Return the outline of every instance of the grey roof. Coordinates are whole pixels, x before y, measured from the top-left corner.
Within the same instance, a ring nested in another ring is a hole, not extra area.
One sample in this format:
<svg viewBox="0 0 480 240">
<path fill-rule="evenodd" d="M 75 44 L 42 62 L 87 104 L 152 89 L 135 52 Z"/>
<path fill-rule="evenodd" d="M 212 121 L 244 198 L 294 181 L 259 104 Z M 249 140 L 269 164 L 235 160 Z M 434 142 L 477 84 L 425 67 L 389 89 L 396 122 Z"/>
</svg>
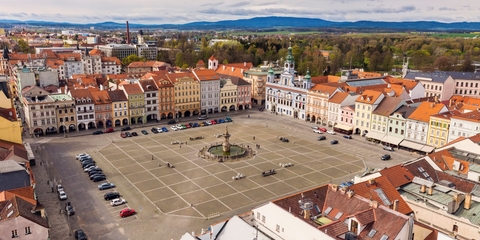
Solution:
<svg viewBox="0 0 480 240">
<path fill-rule="evenodd" d="M 0 161 L 0 191 L 9 190 L 23 187 L 30 186 L 30 176 L 26 170 L 14 160 L 6 160 L 4 161 Z"/>
<path fill-rule="evenodd" d="M 25 171 L 25 168 L 18 164 L 16 161 L 12 160 L 6 160 L 4 161 L 0 161 L 0 174 L 5 173 L 13 172 L 18 171 Z"/>
<path fill-rule="evenodd" d="M 475 172 L 480 173 L 480 165 L 478 164 L 470 163 L 469 166 L 469 171 L 471 171 Z"/>
<path fill-rule="evenodd" d="M 403 99 L 394 97 L 385 97 L 379 105 L 373 112 L 372 114 L 375 114 L 383 116 L 390 116 L 399 106 L 402 103 Z"/>
<path fill-rule="evenodd" d="M 345 83 L 350 86 L 357 87 L 368 86 L 377 85 L 388 84 L 381 78 L 372 78 L 368 79 L 357 79 L 347 80 Z"/>
<path fill-rule="evenodd" d="M 449 75 L 454 79 L 473 80 L 480 80 L 480 73 L 474 72 L 456 72 L 451 71 L 447 72 L 444 72 Z"/>
<path fill-rule="evenodd" d="M 405 75 L 404 79 L 419 80 L 423 80 L 421 79 L 417 79 L 415 78 L 420 78 L 431 79 L 432 82 L 435 82 L 442 83 L 446 81 L 450 75 L 445 72 L 410 72 Z"/>
<path fill-rule="evenodd" d="M 401 113 L 404 118 L 408 118 L 417 108 L 418 107 L 407 106 L 403 106 L 401 107 L 394 112 L 396 112 Z"/>
</svg>

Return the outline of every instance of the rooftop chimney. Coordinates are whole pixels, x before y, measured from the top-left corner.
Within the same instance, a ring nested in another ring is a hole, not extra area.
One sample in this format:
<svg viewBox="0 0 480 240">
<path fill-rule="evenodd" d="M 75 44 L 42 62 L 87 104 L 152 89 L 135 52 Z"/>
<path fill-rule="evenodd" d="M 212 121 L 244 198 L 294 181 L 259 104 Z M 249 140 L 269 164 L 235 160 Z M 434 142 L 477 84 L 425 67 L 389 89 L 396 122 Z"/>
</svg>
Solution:
<svg viewBox="0 0 480 240">
<path fill-rule="evenodd" d="M 426 185 L 421 185 L 420 189 L 420 193 L 425 193 L 426 191 Z"/>
<path fill-rule="evenodd" d="M 370 207 L 374 208 L 378 208 L 378 202 L 373 200 L 374 201 L 370 201 Z"/>
<path fill-rule="evenodd" d="M 472 198 L 472 194 L 471 193 L 467 193 L 465 196 L 464 207 L 464 209 L 468 209 L 466 210 L 470 209 L 471 205 Z"/>
<path fill-rule="evenodd" d="M 127 20 L 126 23 L 126 43 L 129 44 L 130 44 L 130 37 L 129 24 Z"/>
<path fill-rule="evenodd" d="M 394 211 L 398 211 L 399 200 L 397 199 L 398 200 L 394 200 L 393 205 L 393 209 Z"/>
<path fill-rule="evenodd" d="M 333 191 L 336 192 L 338 189 L 338 185 L 336 184 L 332 184 L 331 186 Z"/>
<path fill-rule="evenodd" d="M 352 198 L 354 194 L 354 191 L 352 190 L 348 190 L 347 193 L 348 198 Z"/>
<path fill-rule="evenodd" d="M 375 179 L 369 179 L 368 182 L 370 185 L 375 185 L 376 183 Z"/>
<path fill-rule="evenodd" d="M 431 187 L 428 187 L 428 190 L 427 195 L 430 195 L 430 197 L 433 193 L 433 186 L 429 186 Z"/>
</svg>

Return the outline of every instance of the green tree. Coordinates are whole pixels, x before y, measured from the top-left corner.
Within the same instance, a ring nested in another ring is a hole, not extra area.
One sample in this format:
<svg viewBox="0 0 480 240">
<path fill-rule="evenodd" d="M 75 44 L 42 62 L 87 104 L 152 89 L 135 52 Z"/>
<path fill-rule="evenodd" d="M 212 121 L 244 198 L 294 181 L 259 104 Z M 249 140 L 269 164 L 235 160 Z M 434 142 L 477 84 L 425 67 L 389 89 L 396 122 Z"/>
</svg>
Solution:
<svg viewBox="0 0 480 240">
<path fill-rule="evenodd" d="M 142 57 L 140 57 L 134 54 L 132 54 L 122 59 L 122 61 L 123 65 L 128 66 L 130 63 L 135 62 L 142 61 L 146 61 L 146 59 Z"/>
<path fill-rule="evenodd" d="M 19 39 L 17 43 L 18 43 L 19 51 L 25 53 L 34 53 L 34 50 L 30 48 L 30 47 L 27 42 L 22 39 Z"/>
</svg>

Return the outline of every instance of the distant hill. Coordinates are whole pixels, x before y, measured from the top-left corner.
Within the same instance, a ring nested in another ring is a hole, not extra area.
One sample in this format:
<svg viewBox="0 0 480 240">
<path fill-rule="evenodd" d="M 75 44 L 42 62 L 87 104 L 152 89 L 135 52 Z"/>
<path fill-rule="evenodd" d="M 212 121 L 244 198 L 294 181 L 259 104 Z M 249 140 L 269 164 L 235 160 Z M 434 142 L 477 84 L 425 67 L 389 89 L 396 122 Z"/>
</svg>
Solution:
<svg viewBox="0 0 480 240">
<path fill-rule="evenodd" d="M 342 22 L 336 22 L 312 18 L 282 17 L 257 17 L 249 19 L 229 20 L 213 22 L 194 22 L 183 24 L 137 24 L 130 22 L 130 27 L 133 29 L 147 28 L 152 29 L 167 29 L 190 30 L 255 30 L 278 28 L 300 28 L 305 29 L 309 28 L 320 29 L 338 29 L 366 31 L 462 31 L 480 31 L 480 22 L 463 22 L 445 23 L 433 21 L 410 21 L 394 22 L 372 21 Z M 71 28 L 87 28 L 92 26 L 98 29 L 125 29 L 125 23 L 107 22 L 84 24 L 61 22 L 37 21 L 0 20 L 0 27 L 8 27 L 22 25 Z"/>
</svg>

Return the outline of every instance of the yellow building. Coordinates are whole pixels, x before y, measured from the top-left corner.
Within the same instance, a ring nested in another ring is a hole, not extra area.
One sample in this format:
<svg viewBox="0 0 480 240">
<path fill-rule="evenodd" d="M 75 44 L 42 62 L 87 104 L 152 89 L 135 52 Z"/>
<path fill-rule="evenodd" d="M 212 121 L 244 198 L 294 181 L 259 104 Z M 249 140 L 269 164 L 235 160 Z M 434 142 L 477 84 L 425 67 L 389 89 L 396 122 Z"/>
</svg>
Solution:
<svg viewBox="0 0 480 240">
<path fill-rule="evenodd" d="M 307 94 L 306 113 L 306 120 L 314 123 L 317 124 L 327 125 L 328 119 L 328 106 L 329 98 L 335 93 L 340 90 L 339 88 L 322 84 L 315 84 L 312 88 L 308 90 Z"/>
<path fill-rule="evenodd" d="M 130 120 L 130 124 L 144 123 L 146 122 L 145 107 L 145 100 L 144 96 L 145 96 L 141 88 L 138 84 L 125 84 L 123 85 L 122 85 L 124 92 L 128 99 L 128 105 Z"/>
<path fill-rule="evenodd" d="M 0 140 L 8 141 L 13 143 L 22 144 L 22 127 L 21 120 L 17 118 L 14 108 L 0 108 Z"/>
<path fill-rule="evenodd" d="M 188 117 L 194 115 L 198 115 L 200 112 L 200 83 L 195 77 L 192 73 L 174 73 L 166 75 L 169 80 L 173 83 L 174 87 L 174 94 L 176 118 L 184 117 Z"/>
<path fill-rule="evenodd" d="M 115 90 L 111 91 L 108 91 L 108 94 L 112 102 L 112 107 L 111 105 L 113 121 L 113 127 L 128 125 L 129 121 L 129 117 L 128 115 L 129 111 L 128 106 L 128 99 L 125 94 L 124 91 L 120 90 Z"/>
<path fill-rule="evenodd" d="M 450 126 L 451 117 L 457 115 L 461 115 L 460 111 L 454 110 L 444 113 L 435 114 L 430 116 L 429 128 L 427 136 L 427 144 L 437 148 L 442 146 L 448 143 L 449 132 Z"/>
<path fill-rule="evenodd" d="M 237 107 L 237 85 L 233 84 L 230 78 L 226 78 L 228 79 L 224 79 L 220 80 L 220 111 L 223 112 L 233 111 L 237 110 L 236 105 Z"/>
<path fill-rule="evenodd" d="M 378 106 L 385 96 L 382 92 L 379 92 L 371 90 L 366 90 L 358 97 L 355 103 L 355 134 L 360 134 L 365 135 L 371 130 L 372 113 Z"/>
<path fill-rule="evenodd" d="M 66 94 L 51 94 L 50 96 L 54 101 L 56 105 L 55 110 L 56 108 L 57 128 L 57 133 L 68 133 L 77 129 L 76 111 L 76 107 L 75 102 L 72 97 Z"/>
</svg>

